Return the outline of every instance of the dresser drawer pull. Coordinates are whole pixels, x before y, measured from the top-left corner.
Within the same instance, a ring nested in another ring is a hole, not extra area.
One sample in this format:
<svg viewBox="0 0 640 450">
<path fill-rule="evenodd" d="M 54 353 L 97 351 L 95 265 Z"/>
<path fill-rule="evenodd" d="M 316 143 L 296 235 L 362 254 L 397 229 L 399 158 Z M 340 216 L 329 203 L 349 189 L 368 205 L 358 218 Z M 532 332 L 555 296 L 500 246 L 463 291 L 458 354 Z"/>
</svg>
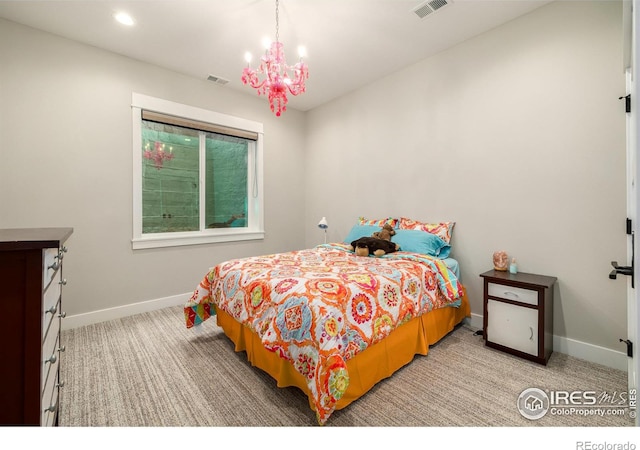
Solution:
<svg viewBox="0 0 640 450">
<path fill-rule="evenodd" d="M 55 305 L 50 308 L 51 309 L 46 310 L 46 313 L 54 314 L 57 310 L 57 305 Z"/>
<path fill-rule="evenodd" d="M 66 312 L 61 312 L 58 316 L 61 318 L 65 318 L 66 316 Z"/>
<path fill-rule="evenodd" d="M 57 401 L 56 403 L 50 406 L 43 411 L 45 412 L 49 412 L 51 413 L 56 411 L 57 407 Z"/>
<path fill-rule="evenodd" d="M 510 291 L 504 291 L 504 295 L 507 296 L 511 296 L 516 298 L 520 298 L 518 294 L 514 292 Z"/>
<path fill-rule="evenodd" d="M 52 354 L 51 356 L 44 361 L 44 363 L 48 363 L 52 364 L 56 362 L 57 360 L 57 358 L 55 354 Z"/>
<path fill-rule="evenodd" d="M 62 279 L 59 283 L 61 285 L 65 285 L 67 284 L 67 280 L 66 279 Z"/>
<path fill-rule="evenodd" d="M 528 327 L 530 328 L 530 336 L 529 340 L 533 341 L 533 339 L 534 331 L 532 327 Z"/>
</svg>

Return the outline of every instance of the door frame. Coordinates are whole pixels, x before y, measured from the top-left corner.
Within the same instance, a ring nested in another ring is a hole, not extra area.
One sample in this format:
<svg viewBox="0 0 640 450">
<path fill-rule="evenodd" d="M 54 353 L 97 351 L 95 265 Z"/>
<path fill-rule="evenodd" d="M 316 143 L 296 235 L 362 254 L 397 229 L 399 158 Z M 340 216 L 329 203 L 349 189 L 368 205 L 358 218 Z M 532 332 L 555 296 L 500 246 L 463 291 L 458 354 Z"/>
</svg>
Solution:
<svg viewBox="0 0 640 450">
<path fill-rule="evenodd" d="M 640 163 L 638 143 L 640 119 L 637 106 L 637 97 L 640 92 L 640 49 L 638 45 L 636 28 L 640 25 L 640 0 L 624 0 L 623 5 L 623 59 L 626 81 L 626 94 L 631 96 L 631 105 L 630 112 L 626 114 L 626 143 L 627 165 L 627 215 L 632 221 L 632 234 L 628 239 L 628 260 L 632 261 L 633 255 L 640 255 L 638 240 L 632 236 L 640 236 L 640 227 L 638 216 L 640 209 L 640 196 L 638 192 L 637 181 L 640 177 Z M 638 328 L 640 321 L 640 289 L 635 289 L 629 278 L 627 292 L 627 338 L 633 345 L 633 355 L 628 358 L 628 382 L 629 396 L 636 395 L 639 384 L 637 379 L 640 372 L 640 359 L 636 355 L 640 346 L 638 339 L 640 332 Z M 640 280 L 640 271 L 634 262 L 634 280 Z M 636 427 L 640 425 L 640 419 L 637 415 L 637 410 L 633 410 Z"/>
</svg>

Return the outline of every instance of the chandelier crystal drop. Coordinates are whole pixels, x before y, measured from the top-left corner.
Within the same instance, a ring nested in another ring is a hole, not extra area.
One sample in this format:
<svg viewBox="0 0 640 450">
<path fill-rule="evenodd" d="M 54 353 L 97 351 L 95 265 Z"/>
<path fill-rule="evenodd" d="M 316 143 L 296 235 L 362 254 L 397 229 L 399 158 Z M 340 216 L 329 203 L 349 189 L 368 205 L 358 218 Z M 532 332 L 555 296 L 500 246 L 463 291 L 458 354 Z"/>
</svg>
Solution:
<svg viewBox="0 0 640 450">
<path fill-rule="evenodd" d="M 309 75 L 307 66 L 302 59 L 302 51 L 300 51 L 300 60 L 293 66 L 287 65 L 285 57 L 283 44 L 279 40 L 279 17 L 278 12 L 279 0 L 276 0 L 276 40 L 269 45 L 261 59 L 260 66 L 256 69 L 250 68 L 251 54 L 246 54 L 247 65 L 242 72 L 242 82 L 249 85 L 257 90 L 258 95 L 266 95 L 269 100 L 271 110 L 278 116 L 285 111 L 288 100 L 287 93 L 296 96 L 306 91 L 305 82 Z M 265 75 L 261 81 L 259 75 Z"/>
</svg>

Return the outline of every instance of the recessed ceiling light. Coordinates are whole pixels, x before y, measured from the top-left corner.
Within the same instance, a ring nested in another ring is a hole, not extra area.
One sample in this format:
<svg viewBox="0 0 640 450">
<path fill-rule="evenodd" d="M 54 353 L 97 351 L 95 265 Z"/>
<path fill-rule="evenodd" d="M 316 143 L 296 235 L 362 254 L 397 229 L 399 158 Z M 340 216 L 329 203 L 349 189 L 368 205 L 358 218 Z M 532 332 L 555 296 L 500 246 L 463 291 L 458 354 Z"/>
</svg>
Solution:
<svg viewBox="0 0 640 450">
<path fill-rule="evenodd" d="M 124 12 L 119 12 L 114 14 L 114 18 L 120 23 L 124 25 L 131 26 L 135 23 L 132 17 L 128 14 Z"/>
</svg>

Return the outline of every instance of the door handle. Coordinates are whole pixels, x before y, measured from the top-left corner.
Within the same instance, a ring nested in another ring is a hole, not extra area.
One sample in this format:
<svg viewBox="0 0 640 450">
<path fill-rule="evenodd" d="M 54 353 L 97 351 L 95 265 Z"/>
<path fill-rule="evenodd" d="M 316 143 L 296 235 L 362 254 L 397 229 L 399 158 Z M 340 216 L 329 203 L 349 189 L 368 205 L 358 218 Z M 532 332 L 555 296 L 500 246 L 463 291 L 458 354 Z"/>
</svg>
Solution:
<svg viewBox="0 0 640 450">
<path fill-rule="evenodd" d="M 635 262 L 635 232 L 634 232 L 631 219 L 627 218 L 626 221 L 626 234 L 631 236 L 631 266 L 619 266 L 617 261 L 612 261 L 611 264 L 614 269 L 610 272 L 609 277 L 611 279 L 616 279 L 618 274 L 629 276 L 631 276 L 631 287 L 635 288 L 634 264 Z"/>
<path fill-rule="evenodd" d="M 609 277 L 611 279 L 616 279 L 618 274 L 622 275 L 631 276 L 632 278 L 632 288 L 634 283 L 634 266 L 619 266 L 617 261 L 612 261 L 611 264 L 614 269 L 610 272 Z"/>
<path fill-rule="evenodd" d="M 609 275 L 610 280 L 611 279 L 616 279 L 617 274 L 625 275 L 629 276 L 633 275 L 633 267 L 631 266 L 619 266 L 617 262 L 618 261 L 612 261 L 611 264 L 614 268 Z"/>
</svg>

